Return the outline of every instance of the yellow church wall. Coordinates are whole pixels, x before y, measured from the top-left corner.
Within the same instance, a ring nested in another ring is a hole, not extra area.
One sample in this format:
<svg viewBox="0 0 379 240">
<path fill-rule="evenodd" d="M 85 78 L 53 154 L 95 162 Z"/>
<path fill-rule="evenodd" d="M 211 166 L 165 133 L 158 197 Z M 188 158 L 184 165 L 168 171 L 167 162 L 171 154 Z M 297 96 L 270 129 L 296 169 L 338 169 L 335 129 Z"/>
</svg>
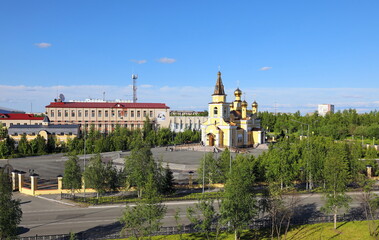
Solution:
<svg viewBox="0 0 379 240">
<path fill-rule="evenodd" d="M 229 146 L 230 134 L 230 132 L 228 131 L 224 131 L 223 134 L 224 134 L 223 141 L 223 146 Z"/>
<path fill-rule="evenodd" d="M 259 143 L 260 135 L 261 135 L 261 131 L 253 131 L 253 144 L 258 143 Z"/>
</svg>

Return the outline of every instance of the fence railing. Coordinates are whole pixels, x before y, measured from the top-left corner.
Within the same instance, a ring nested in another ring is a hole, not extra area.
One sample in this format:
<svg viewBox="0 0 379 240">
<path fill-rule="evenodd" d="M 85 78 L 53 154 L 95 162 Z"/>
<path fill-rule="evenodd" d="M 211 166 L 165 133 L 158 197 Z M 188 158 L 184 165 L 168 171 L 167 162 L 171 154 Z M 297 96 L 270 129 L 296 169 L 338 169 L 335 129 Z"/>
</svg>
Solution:
<svg viewBox="0 0 379 240">
<path fill-rule="evenodd" d="M 90 231 L 88 232 L 81 232 L 76 234 L 76 240 L 89 240 L 94 239 L 98 240 L 111 239 L 121 239 L 127 237 L 131 237 L 132 233 L 127 231 L 121 236 L 118 228 L 115 232 L 106 234 L 102 235 L 102 236 L 95 232 Z M 184 234 L 197 233 L 201 231 L 193 225 L 187 225 L 180 227 L 174 226 L 162 227 L 157 231 L 152 233 L 151 236 L 162 235 L 169 235 Z M 291 225 L 296 225 L 311 224 L 333 222 L 333 215 L 323 215 L 304 219 L 295 219 L 291 220 Z M 19 237 L 20 240 L 70 240 L 70 234 L 61 234 L 59 235 L 51 235 L 23 237 Z M 266 218 L 267 219 L 258 219 L 251 222 L 247 227 L 252 230 L 256 230 L 263 229 L 271 227 L 271 220 Z M 365 220 L 363 216 L 361 215 L 344 214 L 337 217 L 338 222 L 354 221 L 358 221 Z M 229 231 L 228 226 L 217 226 L 213 225 L 210 230 L 214 232 L 217 230 L 224 231 Z M 375 219 L 379 219 L 379 215 L 375 215 Z"/>
<path fill-rule="evenodd" d="M 78 196 L 70 194 L 61 193 L 61 199 L 65 199 L 72 200 L 77 202 L 88 203 L 95 205 L 106 204 L 134 203 L 135 202 L 141 201 L 142 200 L 135 197 L 137 196 L 107 196 L 105 197 L 101 196 L 98 198 L 94 197 L 97 195 L 93 195 L 90 197 L 86 197 Z M 194 200 L 198 200 L 200 196 L 184 196 L 164 197 L 163 196 L 162 201 L 167 201 Z M 207 198 L 214 199 L 220 199 L 224 196 L 222 195 L 224 194 L 221 193 L 217 194 L 211 194 L 207 195 Z"/>
</svg>

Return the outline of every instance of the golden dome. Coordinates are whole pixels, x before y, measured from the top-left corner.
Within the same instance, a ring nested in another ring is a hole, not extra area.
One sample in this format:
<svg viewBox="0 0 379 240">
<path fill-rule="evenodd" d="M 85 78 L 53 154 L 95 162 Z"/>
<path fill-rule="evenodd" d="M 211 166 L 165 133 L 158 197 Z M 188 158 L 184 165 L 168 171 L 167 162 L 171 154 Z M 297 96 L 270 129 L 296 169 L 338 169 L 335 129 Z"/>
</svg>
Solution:
<svg viewBox="0 0 379 240">
<path fill-rule="evenodd" d="M 247 107 L 248 103 L 244 100 L 241 104 L 242 107 Z"/>
<path fill-rule="evenodd" d="M 258 105 L 256 101 L 255 100 L 252 104 L 253 109 L 254 107 L 258 107 Z"/>
<path fill-rule="evenodd" d="M 238 88 L 234 91 L 234 95 L 237 97 L 240 97 L 242 95 L 242 91 Z"/>
</svg>

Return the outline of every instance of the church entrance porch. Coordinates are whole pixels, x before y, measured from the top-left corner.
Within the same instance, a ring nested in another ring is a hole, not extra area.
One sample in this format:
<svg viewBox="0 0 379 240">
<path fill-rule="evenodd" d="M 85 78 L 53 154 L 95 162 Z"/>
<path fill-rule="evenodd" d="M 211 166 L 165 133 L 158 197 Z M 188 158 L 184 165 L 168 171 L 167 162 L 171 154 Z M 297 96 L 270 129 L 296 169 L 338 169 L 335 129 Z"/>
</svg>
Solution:
<svg viewBox="0 0 379 240">
<path fill-rule="evenodd" d="M 215 135 L 211 133 L 210 132 L 207 136 L 208 140 L 207 138 L 208 142 L 208 144 L 206 145 L 210 146 L 214 146 L 215 144 Z"/>
</svg>

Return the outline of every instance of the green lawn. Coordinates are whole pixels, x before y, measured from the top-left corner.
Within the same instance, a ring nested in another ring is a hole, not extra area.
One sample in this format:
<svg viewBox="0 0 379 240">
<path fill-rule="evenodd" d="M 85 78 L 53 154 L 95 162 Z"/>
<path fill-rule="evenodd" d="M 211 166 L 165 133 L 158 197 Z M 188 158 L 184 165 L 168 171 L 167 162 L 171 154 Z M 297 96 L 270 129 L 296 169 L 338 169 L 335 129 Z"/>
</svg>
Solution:
<svg viewBox="0 0 379 240">
<path fill-rule="evenodd" d="M 342 240 L 371 240 L 378 239 L 369 235 L 368 226 L 367 222 L 363 221 L 357 221 L 353 222 L 342 222 L 337 224 L 337 230 L 333 229 L 333 223 L 326 223 L 307 225 L 297 226 L 292 228 L 289 232 L 286 239 L 289 240 L 316 240 L 320 239 L 327 240 L 325 239 Z M 180 239 L 180 235 L 160 236 L 151 237 L 154 240 L 175 240 L 179 239 L 188 240 L 204 240 L 208 239 L 200 234 L 183 234 Z M 249 240 L 258 239 L 267 240 L 271 239 L 267 230 L 261 230 L 263 231 L 253 232 L 247 231 L 243 233 L 241 239 L 245 240 Z M 231 234 L 222 233 L 218 239 L 223 240 L 233 240 L 235 235 Z M 215 239 L 214 235 L 209 239 Z M 281 239 L 284 239 L 283 235 Z"/>
</svg>

